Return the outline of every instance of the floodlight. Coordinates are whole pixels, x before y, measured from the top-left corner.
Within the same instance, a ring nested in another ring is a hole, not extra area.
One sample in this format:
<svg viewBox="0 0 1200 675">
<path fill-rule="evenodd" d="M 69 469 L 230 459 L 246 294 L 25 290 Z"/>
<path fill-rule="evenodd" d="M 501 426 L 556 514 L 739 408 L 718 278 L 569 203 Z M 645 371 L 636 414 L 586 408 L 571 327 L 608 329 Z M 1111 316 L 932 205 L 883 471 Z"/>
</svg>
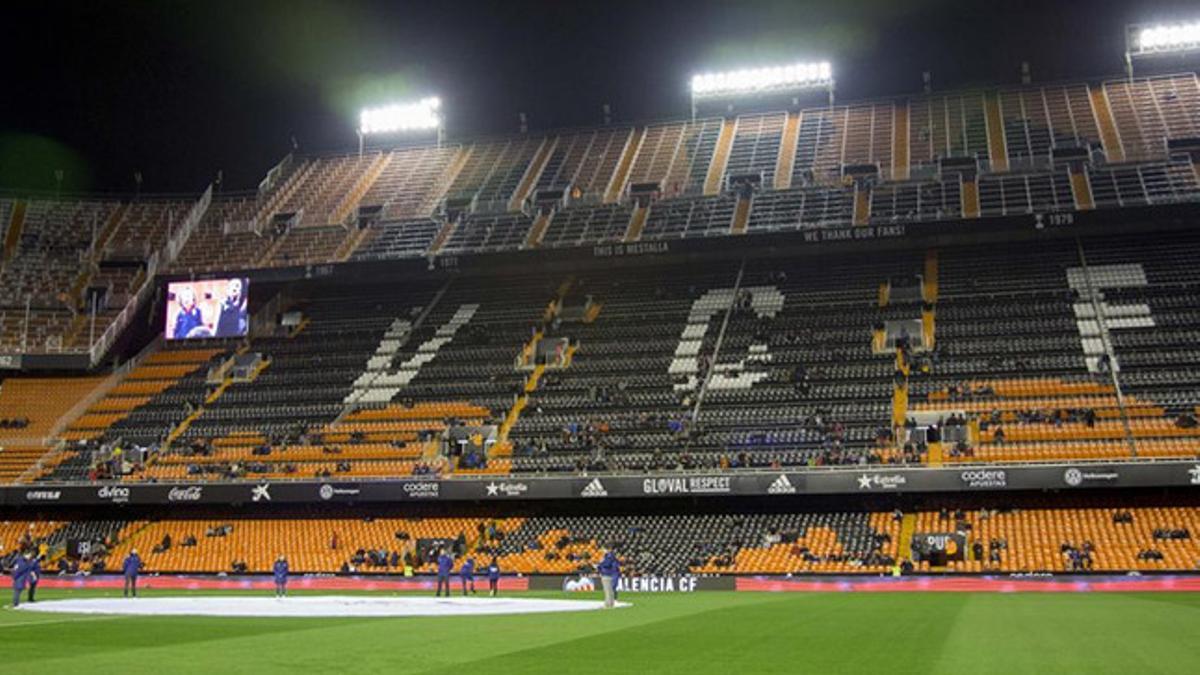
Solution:
<svg viewBox="0 0 1200 675">
<path fill-rule="evenodd" d="M 745 69 L 716 73 L 696 74 L 691 81 L 692 98 L 720 98 L 776 92 L 783 92 L 831 87 L 833 83 L 832 68 L 829 62 L 814 62 L 779 66 Z"/>
<path fill-rule="evenodd" d="M 1187 51 L 1200 49 L 1200 22 L 1164 25 L 1139 26 L 1132 32 L 1130 49 L 1136 54 Z"/>
<path fill-rule="evenodd" d="M 406 104 L 395 104 L 372 108 L 362 109 L 360 116 L 359 133 L 364 135 L 440 129 L 443 125 L 440 113 L 441 101 L 436 97 L 428 97 L 417 102 Z"/>
</svg>

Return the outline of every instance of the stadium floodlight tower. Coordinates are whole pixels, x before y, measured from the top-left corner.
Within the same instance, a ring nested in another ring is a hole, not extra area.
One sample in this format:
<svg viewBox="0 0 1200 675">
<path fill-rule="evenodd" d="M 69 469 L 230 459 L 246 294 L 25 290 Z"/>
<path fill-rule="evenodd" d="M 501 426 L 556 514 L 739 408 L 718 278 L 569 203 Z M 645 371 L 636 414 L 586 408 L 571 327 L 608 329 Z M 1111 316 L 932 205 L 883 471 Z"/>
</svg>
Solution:
<svg viewBox="0 0 1200 675">
<path fill-rule="evenodd" d="M 1167 59 L 1186 60 L 1190 61 L 1200 59 L 1200 20 L 1166 24 L 1133 24 L 1128 26 L 1126 32 L 1126 60 L 1127 76 L 1133 77 L 1134 60 Z"/>
<path fill-rule="evenodd" d="M 360 114 L 360 122 L 357 131 L 359 142 L 359 154 L 362 156 L 365 136 L 416 136 L 433 133 L 440 147 L 443 139 L 443 119 L 441 113 L 441 100 L 437 97 L 428 97 L 412 103 L 398 103 L 363 109 Z"/>
<path fill-rule="evenodd" d="M 831 64 L 826 61 L 744 69 L 722 72 L 695 74 L 691 80 L 691 99 L 692 117 L 695 118 L 699 106 L 706 103 L 722 103 L 728 106 L 745 101 L 791 99 L 792 105 L 798 105 L 800 97 L 805 94 L 827 92 L 830 105 L 832 104 L 835 84 Z"/>
</svg>

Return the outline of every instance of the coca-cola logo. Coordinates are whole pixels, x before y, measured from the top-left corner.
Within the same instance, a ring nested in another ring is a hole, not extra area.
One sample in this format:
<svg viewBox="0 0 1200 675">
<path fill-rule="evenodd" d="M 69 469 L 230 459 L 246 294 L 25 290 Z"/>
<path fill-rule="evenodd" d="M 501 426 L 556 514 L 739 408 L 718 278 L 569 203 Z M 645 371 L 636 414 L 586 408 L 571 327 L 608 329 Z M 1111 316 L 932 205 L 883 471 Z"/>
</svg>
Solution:
<svg viewBox="0 0 1200 675">
<path fill-rule="evenodd" d="M 116 486 L 104 486 L 99 489 L 97 493 L 98 498 L 104 500 L 109 500 L 115 503 L 123 503 L 129 501 L 130 493 L 130 489 L 126 487 Z"/>
<path fill-rule="evenodd" d="M 186 501 L 198 501 L 202 498 L 203 486 L 188 486 L 186 487 L 172 487 L 168 494 L 168 500 L 173 502 Z"/>
</svg>

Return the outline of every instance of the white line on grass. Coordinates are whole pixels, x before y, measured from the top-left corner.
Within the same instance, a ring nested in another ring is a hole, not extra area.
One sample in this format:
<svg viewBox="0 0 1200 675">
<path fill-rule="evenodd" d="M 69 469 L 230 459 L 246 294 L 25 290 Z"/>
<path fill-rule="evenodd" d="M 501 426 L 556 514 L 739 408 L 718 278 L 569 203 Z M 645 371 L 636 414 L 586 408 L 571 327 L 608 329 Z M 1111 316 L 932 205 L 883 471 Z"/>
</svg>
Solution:
<svg viewBox="0 0 1200 675">
<path fill-rule="evenodd" d="M 108 615 L 106 616 L 95 616 L 68 618 L 48 620 L 7 623 L 0 624 L 0 629 L 18 627 L 39 626 L 44 625 L 68 623 L 109 620 L 128 618 L 128 616 L 122 615 Z M 13 611 L 10 606 L 6 606 L 2 609 Z"/>
</svg>

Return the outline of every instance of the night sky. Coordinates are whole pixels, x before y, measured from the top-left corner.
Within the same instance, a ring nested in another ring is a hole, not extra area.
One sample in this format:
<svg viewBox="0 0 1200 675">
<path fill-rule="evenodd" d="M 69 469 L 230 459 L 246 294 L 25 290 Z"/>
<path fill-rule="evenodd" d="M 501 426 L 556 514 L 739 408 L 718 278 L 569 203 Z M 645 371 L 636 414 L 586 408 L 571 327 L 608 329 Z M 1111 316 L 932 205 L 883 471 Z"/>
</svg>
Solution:
<svg viewBox="0 0 1200 675">
<path fill-rule="evenodd" d="M 450 139 L 516 131 L 518 112 L 527 112 L 532 130 L 600 123 L 600 105 L 609 102 L 619 123 L 685 116 L 688 78 L 696 71 L 821 59 L 833 62 L 841 101 L 920 91 L 922 70 L 932 70 L 935 88 L 1019 82 L 1019 63 L 1030 61 L 1036 82 L 1120 73 L 1126 22 L 1200 18 L 1200 4 L 1193 1 L 1043 0 L 886 0 L 690 2 L 516 2 L 331 2 L 258 0 L 191 2 L 16 2 L 1 6 L 0 189 L 54 189 L 56 169 L 64 169 L 63 190 L 133 193 L 135 170 L 144 174 L 143 193 L 198 193 L 222 169 L 225 191 L 252 188 L 297 140 L 303 152 L 354 148 L 357 111 L 362 105 L 439 94 L 444 102 Z"/>
</svg>

